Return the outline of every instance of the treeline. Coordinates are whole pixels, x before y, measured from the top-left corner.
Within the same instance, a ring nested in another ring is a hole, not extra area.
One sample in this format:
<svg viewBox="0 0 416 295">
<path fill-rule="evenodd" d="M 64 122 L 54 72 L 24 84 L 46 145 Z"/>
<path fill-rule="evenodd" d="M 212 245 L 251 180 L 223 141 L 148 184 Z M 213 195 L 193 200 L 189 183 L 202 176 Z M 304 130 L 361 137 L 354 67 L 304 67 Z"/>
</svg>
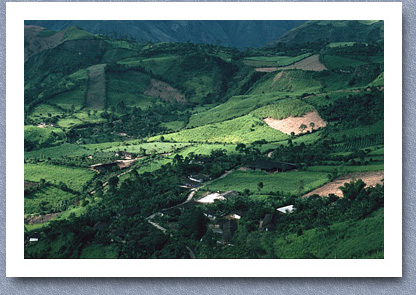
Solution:
<svg viewBox="0 0 416 295">
<path fill-rule="evenodd" d="M 348 98 L 341 98 L 337 99 L 332 103 L 326 106 L 321 107 L 320 114 L 327 122 L 336 122 L 338 127 L 342 127 L 345 129 L 360 126 L 373 124 L 384 119 L 384 92 L 379 90 L 376 88 L 372 88 L 371 92 L 366 92 L 362 94 L 354 95 L 349 95 Z"/>
</svg>

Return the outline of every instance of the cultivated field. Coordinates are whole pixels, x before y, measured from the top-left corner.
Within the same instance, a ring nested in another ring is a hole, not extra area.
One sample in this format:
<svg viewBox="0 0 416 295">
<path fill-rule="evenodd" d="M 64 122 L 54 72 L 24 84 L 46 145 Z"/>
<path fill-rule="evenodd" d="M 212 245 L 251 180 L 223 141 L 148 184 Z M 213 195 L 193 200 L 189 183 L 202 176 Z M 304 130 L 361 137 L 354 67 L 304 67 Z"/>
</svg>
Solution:
<svg viewBox="0 0 416 295">
<path fill-rule="evenodd" d="M 269 174 L 265 172 L 251 171 L 235 171 L 224 178 L 212 182 L 204 188 L 211 191 L 221 191 L 234 190 L 240 192 L 244 192 L 245 189 L 249 189 L 253 193 L 267 194 L 270 192 L 283 192 L 287 194 L 298 194 L 299 192 L 305 192 L 319 187 L 328 182 L 327 173 L 321 172 L 292 171 L 280 173 Z M 258 190 L 258 182 L 263 182 L 263 188 Z"/>
<path fill-rule="evenodd" d="M 106 98 L 106 85 L 105 68 L 106 64 L 98 64 L 88 68 L 88 76 L 89 80 L 86 101 L 86 108 L 95 109 L 101 109 L 105 106 Z"/>
<path fill-rule="evenodd" d="M 303 197 L 307 197 L 314 194 L 322 196 L 327 196 L 330 194 L 334 194 L 340 197 L 344 196 L 339 188 L 340 187 L 354 179 L 356 180 L 361 179 L 369 186 L 374 186 L 377 184 L 384 185 L 384 171 L 374 171 L 376 172 L 371 172 L 351 173 L 340 177 L 335 180 L 328 183 L 310 192 Z"/>
<path fill-rule="evenodd" d="M 321 128 L 326 127 L 327 124 L 320 116 L 316 111 L 312 111 L 305 114 L 299 117 L 288 117 L 284 119 L 278 120 L 271 118 L 265 118 L 264 122 L 272 128 L 280 131 L 289 135 L 293 132 L 297 135 L 303 133 L 310 132 L 314 129 L 318 129 Z M 303 124 L 304 128 L 300 128 Z"/>
<path fill-rule="evenodd" d="M 92 178 L 95 173 L 93 171 L 83 168 L 77 168 L 61 166 L 42 164 L 32 164 L 26 163 L 24 166 L 24 179 L 26 180 L 38 182 L 42 179 L 44 179 L 47 181 L 58 184 L 59 182 L 63 182 L 70 188 L 77 191 L 81 191 L 82 187 L 88 180 Z"/>
</svg>

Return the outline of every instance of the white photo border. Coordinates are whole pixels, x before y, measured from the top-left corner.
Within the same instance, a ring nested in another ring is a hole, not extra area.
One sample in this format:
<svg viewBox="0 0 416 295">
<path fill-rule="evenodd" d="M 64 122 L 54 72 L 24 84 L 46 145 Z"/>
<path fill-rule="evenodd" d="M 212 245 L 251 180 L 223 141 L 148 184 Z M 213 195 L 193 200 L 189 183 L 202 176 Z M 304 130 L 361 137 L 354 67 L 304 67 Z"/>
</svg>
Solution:
<svg viewBox="0 0 416 295">
<path fill-rule="evenodd" d="M 7 2 L 6 7 L 6 115 L 6 185 L 6 277 L 13 277 L 402 277 L 402 3 L 394 2 L 309 2 L 305 3 L 295 2 L 19 2 Z M 385 89 L 385 164 L 384 259 L 347 259 L 343 260 L 329 259 L 191 259 L 125 259 L 24 259 L 24 221 L 24 191 L 23 187 L 24 169 L 23 162 L 11 165 L 18 159 L 24 159 L 24 133 L 23 129 L 24 113 L 24 20 L 147 20 L 363 20 L 384 20 L 385 48 Z"/>
</svg>

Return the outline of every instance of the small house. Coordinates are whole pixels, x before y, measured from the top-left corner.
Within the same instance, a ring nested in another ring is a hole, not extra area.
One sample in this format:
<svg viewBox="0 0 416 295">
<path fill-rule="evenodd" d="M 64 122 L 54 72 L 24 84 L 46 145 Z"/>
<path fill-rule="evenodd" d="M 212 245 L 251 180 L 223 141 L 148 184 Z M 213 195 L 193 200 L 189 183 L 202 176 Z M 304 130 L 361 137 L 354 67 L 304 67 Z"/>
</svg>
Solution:
<svg viewBox="0 0 416 295">
<path fill-rule="evenodd" d="M 115 153 L 115 156 L 118 157 L 122 157 L 123 159 L 130 160 L 136 157 L 136 155 L 132 153 L 124 151 L 119 151 Z"/>
<path fill-rule="evenodd" d="M 208 178 L 210 177 L 208 177 L 204 175 L 198 174 L 194 174 L 196 175 L 191 175 L 187 178 L 190 180 L 200 183 L 202 183 L 210 179 Z"/>
<path fill-rule="evenodd" d="M 281 207 L 276 209 L 276 211 L 286 214 L 288 214 L 292 213 L 295 209 L 293 205 L 289 205 L 287 206 Z"/>
</svg>

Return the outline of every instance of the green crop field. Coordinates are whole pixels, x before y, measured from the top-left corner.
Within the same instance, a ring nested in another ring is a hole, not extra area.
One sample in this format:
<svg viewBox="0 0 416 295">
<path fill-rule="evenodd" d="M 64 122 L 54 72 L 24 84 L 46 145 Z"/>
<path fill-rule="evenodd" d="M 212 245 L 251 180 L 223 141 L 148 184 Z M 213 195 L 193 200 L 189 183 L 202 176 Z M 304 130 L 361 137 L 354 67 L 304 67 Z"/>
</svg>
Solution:
<svg viewBox="0 0 416 295">
<path fill-rule="evenodd" d="M 85 183 L 94 176 L 95 172 L 88 169 L 83 168 L 79 168 L 59 166 L 54 165 L 42 164 L 33 164 L 26 163 L 24 166 L 24 179 L 26 180 L 38 182 L 42 179 L 54 183 L 64 182 L 69 188 L 80 192 L 82 188 Z"/>
<path fill-rule="evenodd" d="M 349 221 L 336 223 L 330 226 L 330 231 L 321 231 L 315 229 L 304 231 L 302 235 L 291 234 L 284 238 L 282 237 L 275 240 L 274 244 L 277 257 L 284 259 L 309 258 L 305 255 L 313 256 L 317 258 L 344 259 L 353 259 L 384 258 L 384 218 L 383 209 L 380 209 L 366 219 L 357 221 Z"/>
<path fill-rule="evenodd" d="M 234 171 L 234 172 L 222 179 L 216 180 L 209 184 L 205 189 L 212 191 L 221 191 L 234 190 L 242 193 L 246 189 L 248 189 L 254 193 L 258 193 L 258 183 L 262 181 L 264 185 L 259 194 L 266 194 L 270 192 L 281 192 L 293 194 L 298 194 L 299 185 L 303 181 L 303 188 L 300 193 L 305 193 L 323 185 L 328 182 L 327 173 L 321 172 L 297 171 L 293 171 L 271 174 L 265 172 L 255 171 Z"/>
<path fill-rule="evenodd" d="M 65 143 L 58 146 L 51 147 L 33 151 L 25 152 L 25 159 L 32 158 L 41 159 L 41 158 L 45 159 L 49 158 L 54 159 L 62 157 L 70 157 L 88 155 L 90 155 L 94 152 L 87 148 L 76 144 Z"/>
<path fill-rule="evenodd" d="M 303 115 L 308 112 L 315 111 L 314 107 L 298 99 L 284 99 L 272 104 L 268 105 L 257 109 L 251 112 L 251 114 L 261 119 L 268 118 L 268 117 L 276 119 L 283 119 L 291 116 L 294 117 L 298 117 Z"/>
<path fill-rule="evenodd" d="M 207 125 L 191 129 L 186 129 L 176 133 L 168 134 L 164 135 L 164 138 L 169 141 L 182 142 L 223 142 L 227 143 L 250 142 L 259 140 L 274 141 L 283 140 L 289 138 L 286 134 L 268 127 L 263 121 L 250 115 L 246 115 L 235 119 L 226 121 L 219 123 Z M 159 140 L 160 136 L 159 136 L 149 138 L 149 141 L 154 141 Z"/>
<path fill-rule="evenodd" d="M 191 116 L 187 127 L 195 127 L 202 126 L 208 124 L 220 122 L 244 115 L 248 114 L 252 110 L 265 104 L 277 101 L 281 99 L 287 95 L 287 93 L 271 93 L 273 94 L 251 95 L 233 96 L 226 102 L 222 104 L 203 112 L 196 113 Z"/>
<path fill-rule="evenodd" d="M 310 57 L 311 53 L 307 53 L 305 54 L 299 55 L 294 57 L 290 56 L 272 56 L 268 57 L 264 56 L 260 56 L 248 57 L 244 58 L 244 63 L 247 65 L 255 67 L 281 67 L 290 65 L 306 58 L 306 57 Z"/>
<path fill-rule="evenodd" d="M 321 55 L 322 62 L 323 62 L 325 66 L 329 69 L 343 68 L 348 67 L 356 67 L 365 64 L 369 63 L 364 61 L 341 56 L 329 55 Z"/>
</svg>

